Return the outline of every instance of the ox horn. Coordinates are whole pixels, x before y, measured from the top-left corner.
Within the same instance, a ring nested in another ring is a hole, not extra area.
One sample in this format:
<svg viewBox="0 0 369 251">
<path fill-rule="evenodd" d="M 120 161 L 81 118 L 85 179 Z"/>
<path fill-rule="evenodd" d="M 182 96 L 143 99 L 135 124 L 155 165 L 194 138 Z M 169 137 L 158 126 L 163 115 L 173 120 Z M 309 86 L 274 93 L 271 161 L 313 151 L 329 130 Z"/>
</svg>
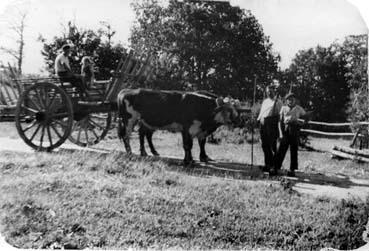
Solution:
<svg viewBox="0 0 369 251">
<path fill-rule="evenodd" d="M 224 101 L 223 98 L 220 97 L 216 99 L 217 106 L 223 106 L 224 105 Z"/>
</svg>

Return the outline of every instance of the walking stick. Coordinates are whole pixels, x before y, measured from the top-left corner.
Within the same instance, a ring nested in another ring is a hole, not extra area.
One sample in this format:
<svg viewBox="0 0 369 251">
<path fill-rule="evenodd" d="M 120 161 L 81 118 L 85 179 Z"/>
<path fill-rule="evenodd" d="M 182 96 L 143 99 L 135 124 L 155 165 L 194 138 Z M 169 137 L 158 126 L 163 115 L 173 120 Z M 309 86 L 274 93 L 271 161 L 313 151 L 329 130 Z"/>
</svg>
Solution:
<svg viewBox="0 0 369 251">
<path fill-rule="evenodd" d="M 251 124 L 252 130 L 251 135 L 252 133 L 251 146 L 251 165 L 253 169 L 254 163 L 254 115 L 255 114 L 251 113 Z M 253 92 L 253 96 L 252 107 L 254 107 L 255 103 L 256 92 L 256 88 L 257 76 L 255 75 L 254 79 Z"/>
</svg>

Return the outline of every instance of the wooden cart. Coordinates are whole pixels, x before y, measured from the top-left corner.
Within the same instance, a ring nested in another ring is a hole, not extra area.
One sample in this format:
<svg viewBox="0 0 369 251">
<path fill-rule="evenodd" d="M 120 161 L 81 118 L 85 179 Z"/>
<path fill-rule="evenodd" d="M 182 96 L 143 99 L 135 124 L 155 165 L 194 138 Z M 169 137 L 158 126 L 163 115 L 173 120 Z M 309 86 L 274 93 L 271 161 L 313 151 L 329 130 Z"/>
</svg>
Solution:
<svg viewBox="0 0 369 251">
<path fill-rule="evenodd" d="M 145 81 L 149 79 L 152 73 L 152 68 L 150 57 L 139 57 L 131 51 L 126 57 L 119 62 L 117 69 L 110 80 L 104 81 L 96 81 L 88 92 L 88 98 L 83 98 L 73 85 L 67 82 L 61 82 L 59 78 L 21 79 L 15 80 L 17 86 L 21 88 L 19 97 L 14 111 L 16 127 L 19 134 L 26 144 L 36 150 L 43 151 L 50 151 L 60 146 L 68 139 L 72 142 L 80 146 L 94 145 L 101 141 L 107 134 L 111 127 L 112 117 L 117 108 L 116 103 L 116 99 L 119 91 L 125 87 L 129 81 L 140 79 Z"/>
</svg>

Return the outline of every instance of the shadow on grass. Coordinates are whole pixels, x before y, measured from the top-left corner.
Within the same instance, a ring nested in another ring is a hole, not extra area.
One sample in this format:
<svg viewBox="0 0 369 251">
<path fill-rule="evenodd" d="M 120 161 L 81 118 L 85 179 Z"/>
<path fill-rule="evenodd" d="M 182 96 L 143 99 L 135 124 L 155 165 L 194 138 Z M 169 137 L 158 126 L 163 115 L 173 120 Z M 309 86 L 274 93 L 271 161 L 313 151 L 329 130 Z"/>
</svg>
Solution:
<svg viewBox="0 0 369 251">
<path fill-rule="evenodd" d="M 217 177 L 238 179 L 257 180 L 271 180 L 278 181 L 286 178 L 297 183 L 306 183 L 316 185 L 322 185 L 333 186 L 343 188 L 349 188 L 353 186 L 360 187 L 369 187 L 369 183 L 357 183 L 351 180 L 349 176 L 341 174 L 334 174 L 330 175 L 319 173 L 307 173 L 299 171 L 296 172 L 296 177 L 287 177 L 287 170 L 281 170 L 280 174 L 276 176 L 270 176 L 268 172 L 263 172 L 262 167 L 257 165 L 251 166 L 250 164 L 233 162 L 215 161 L 204 163 L 196 162 L 190 167 L 183 167 L 181 159 L 170 157 L 156 157 L 152 159 L 159 159 L 167 163 L 171 169 L 192 175 L 205 176 L 212 176 Z"/>
<path fill-rule="evenodd" d="M 286 176 L 286 170 L 281 170 L 279 175 L 275 176 L 270 176 L 268 172 L 263 172 L 262 166 L 243 163 L 219 161 L 212 161 L 207 163 L 195 162 L 189 167 L 184 167 L 182 159 L 175 157 L 154 157 L 150 156 L 146 157 L 142 157 L 138 155 L 134 155 L 135 158 L 146 160 L 159 160 L 165 162 L 169 167 L 171 171 L 182 172 L 191 175 L 205 177 L 216 177 L 233 179 L 252 180 L 268 180 L 279 181 L 286 178 L 292 182 L 331 186 L 342 188 L 359 187 L 369 187 L 369 183 L 355 183 L 349 176 L 341 174 L 333 174 L 329 175 L 320 173 L 309 173 L 298 171 L 296 173 L 296 177 L 291 178 Z M 102 150 L 98 153 L 103 155 L 113 153 L 110 151 L 102 152 Z M 124 155 L 126 153 L 119 151 L 113 151 L 113 152 Z M 76 150 L 72 150 L 73 153 Z"/>
</svg>

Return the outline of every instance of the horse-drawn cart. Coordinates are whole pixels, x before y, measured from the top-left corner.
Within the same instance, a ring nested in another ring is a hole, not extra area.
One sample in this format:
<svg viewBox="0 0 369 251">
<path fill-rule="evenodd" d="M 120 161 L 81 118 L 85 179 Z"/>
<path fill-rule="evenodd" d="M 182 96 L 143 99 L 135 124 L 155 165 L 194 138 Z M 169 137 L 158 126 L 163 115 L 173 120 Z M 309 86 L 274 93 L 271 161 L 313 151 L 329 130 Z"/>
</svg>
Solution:
<svg viewBox="0 0 369 251">
<path fill-rule="evenodd" d="M 25 79 L 20 79 L 16 80 L 17 86 L 21 86 L 19 98 L 15 110 L 15 120 L 17 131 L 26 144 L 37 150 L 44 151 L 50 151 L 62 145 L 67 139 L 76 144 L 82 146 L 92 145 L 96 144 L 104 138 L 111 127 L 112 117 L 116 109 L 115 100 L 120 90 L 124 88 L 126 83 L 134 78 L 143 78 L 144 80 L 150 77 L 152 69 L 149 56 L 144 59 L 137 60 L 132 50 L 125 59 L 120 61 L 116 71 L 111 79 L 106 81 L 96 81 L 93 86 L 88 92 L 88 98 L 83 97 L 80 93 L 71 83 L 61 82 L 59 78 Z"/>
</svg>

